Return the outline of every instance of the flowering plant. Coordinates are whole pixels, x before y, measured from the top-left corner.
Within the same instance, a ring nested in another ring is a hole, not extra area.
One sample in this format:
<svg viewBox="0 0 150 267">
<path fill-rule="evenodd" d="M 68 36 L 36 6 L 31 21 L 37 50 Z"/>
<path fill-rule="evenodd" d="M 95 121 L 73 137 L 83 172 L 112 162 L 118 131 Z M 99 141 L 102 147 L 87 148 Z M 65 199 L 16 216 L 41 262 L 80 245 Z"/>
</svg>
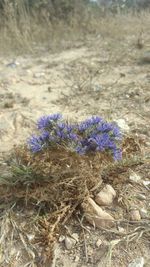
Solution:
<svg viewBox="0 0 150 267">
<path fill-rule="evenodd" d="M 37 127 L 40 135 L 34 135 L 28 139 L 28 143 L 29 147 L 33 153 L 36 153 L 50 148 L 59 145 L 65 146 L 69 149 L 81 155 L 86 154 L 92 152 L 99 152 L 106 151 L 112 154 L 115 160 L 119 160 L 122 156 L 121 154 L 121 150 L 119 146 L 121 139 L 121 135 L 120 130 L 115 123 L 111 123 L 104 121 L 101 117 L 95 116 L 90 117 L 92 118 L 87 119 L 80 123 L 76 124 L 72 124 L 67 122 L 63 119 L 62 115 L 57 113 L 58 114 L 47 115 L 49 116 L 43 116 L 39 119 L 37 123 Z"/>
</svg>

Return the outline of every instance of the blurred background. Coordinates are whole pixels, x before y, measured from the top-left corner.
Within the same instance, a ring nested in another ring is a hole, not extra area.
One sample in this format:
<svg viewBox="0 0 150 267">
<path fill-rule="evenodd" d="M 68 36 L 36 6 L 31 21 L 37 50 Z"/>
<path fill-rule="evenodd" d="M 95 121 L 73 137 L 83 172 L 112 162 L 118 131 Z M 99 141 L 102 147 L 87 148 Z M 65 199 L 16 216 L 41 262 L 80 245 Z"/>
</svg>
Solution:
<svg viewBox="0 0 150 267">
<path fill-rule="evenodd" d="M 70 46 L 77 40 L 84 40 L 87 36 L 100 33 L 104 35 L 107 34 L 116 34 L 116 30 L 121 35 L 125 30 L 124 28 L 128 26 L 131 28 L 130 31 L 136 32 L 137 22 L 140 23 L 144 20 L 150 7 L 150 0 L 74 0 L 0 0 L 0 51 L 5 52 L 12 50 L 14 51 L 19 49 L 21 52 L 27 50 L 27 51 L 40 48 L 40 43 L 49 49 L 65 48 L 63 46 Z M 140 37 L 142 31 L 142 25 L 138 33 Z M 133 23 L 133 13 L 136 18 Z M 67 40 L 67 44 L 63 43 Z"/>
</svg>

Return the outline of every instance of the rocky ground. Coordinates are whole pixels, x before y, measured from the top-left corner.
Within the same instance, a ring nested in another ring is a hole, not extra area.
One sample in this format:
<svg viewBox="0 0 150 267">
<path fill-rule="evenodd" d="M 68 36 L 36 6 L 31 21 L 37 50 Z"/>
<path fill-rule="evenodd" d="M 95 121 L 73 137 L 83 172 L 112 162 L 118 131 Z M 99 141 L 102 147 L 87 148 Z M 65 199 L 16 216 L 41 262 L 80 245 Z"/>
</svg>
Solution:
<svg viewBox="0 0 150 267">
<path fill-rule="evenodd" d="M 129 182 L 120 186 L 116 185 L 108 179 L 107 183 L 113 186 L 117 194 L 117 201 L 126 201 L 128 207 L 125 212 L 116 201 L 105 209 L 117 219 L 120 211 L 121 216 L 127 219 L 131 216 L 135 223 L 130 230 L 130 235 L 128 229 L 129 225 L 125 223 L 112 230 L 100 229 L 95 229 L 90 225 L 84 224 L 76 218 L 76 223 L 70 221 L 59 238 L 59 241 L 55 248 L 53 266 L 74 266 L 91 267 L 110 266 L 123 267 L 127 266 L 134 267 L 150 266 L 149 249 L 149 241 L 145 235 L 147 228 L 146 223 L 149 219 L 150 206 L 149 205 L 149 185 L 150 171 L 149 167 L 150 123 L 150 62 L 146 62 L 142 59 L 144 54 L 144 49 L 140 50 L 132 44 L 132 40 L 126 43 L 120 43 L 117 49 L 114 43 L 108 40 L 103 41 L 100 36 L 87 40 L 87 43 L 80 43 L 75 47 L 59 53 L 53 54 L 45 52 L 41 55 L 29 55 L 14 57 L 0 57 L 0 139 L 1 165 L 2 163 L 2 156 L 10 150 L 14 145 L 24 142 L 32 132 L 35 123 L 38 117 L 45 114 L 60 112 L 67 118 L 76 121 L 78 121 L 91 115 L 99 115 L 108 120 L 114 120 L 120 123 L 126 134 L 141 138 L 144 145 L 142 148 L 146 158 L 146 162 L 143 168 L 136 167 L 129 170 L 125 174 Z M 132 182 L 129 177 L 139 175 L 139 180 L 135 178 Z M 133 263 L 137 260 L 140 263 Z M 71 235 L 74 234 L 73 240 Z"/>
</svg>

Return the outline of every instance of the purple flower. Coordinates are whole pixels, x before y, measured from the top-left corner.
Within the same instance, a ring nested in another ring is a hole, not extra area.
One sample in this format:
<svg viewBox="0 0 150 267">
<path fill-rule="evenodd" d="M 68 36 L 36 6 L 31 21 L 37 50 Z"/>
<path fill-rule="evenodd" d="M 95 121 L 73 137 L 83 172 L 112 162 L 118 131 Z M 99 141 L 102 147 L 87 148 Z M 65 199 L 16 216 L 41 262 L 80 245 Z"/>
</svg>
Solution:
<svg viewBox="0 0 150 267">
<path fill-rule="evenodd" d="M 113 125 L 111 123 L 103 122 L 99 124 L 96 129 L 98 132 L 108 132 L 113 130 Z"/>
<path fill-rule="evenodd" d="M 57 113 L 52 115 L 44 116 L 39 119 L 37 124 L 39 129 L 41 133 L 37 136 L 32 136 L 28 141 L 29 146 L 31 150 L 35 153 L 40 151 L 53 145 L 53 146 L 60 145 L 64 145 L 73 151 L 81 155 L 88 153 L 88 152 L 107 151 L 112 153 L 115 160 L 121 159 L 121 151 L 118 145 L 121 138 L 121 134 L 119 129 L 116 124 L 112 123 L 108 123 L 98 116 L 94 116 L 84 121 L 79 124 L 71 124 L 62 120 L 62 115 Z"/>
<path fill-rule="evenodd" d="M 78 141 L 78 136 L 74 133 L 70 133 L 69 132 L 68 137 L 71 141 Z"/>
<path fill-rule="evenodd" d="M 103 121 L 103 119 L 97 116 L 95 116 L 91 117 L 92 118 L 86 120 L 79 124 L 78 128 L 81 133 L 90 128 L 97 125 Z"/>
<path fill-rule="evenodd" d="M 33 136 L 28 140 L 28 144 L 32 152 L 34 153 L 38 152 L 42 150 L 42 145 L 40 140 L 38 136 Z"/>
<path fill-rule="evenodd" d="M 122 158 L 122 153 L 121 149 L 117 148 L 113 150 L 113 154 L 114 158 L 115 161 L 123 159 Z"/>
<path fill-rule="evenodd" d="M 74 141 L 78 139 L 77 136 L 76 132 L 75 134 L 75 129 L 73 125 L 69 125 L 68 123 L 65 123 L 61 122 L 63 123 L 58 123 L 55 128 L 55 133 L 57 137 L 58 137 L 64 141 L 64 140 L 68 140 L 68 142 Z"/>
<path fill-rule="evenodd" d="M 66 127 L 67 126 L 66 123 L 62 122 L 57 124 L 57 128 L 60 130 L 64 130 Z"/>
<path fill-rule="evenodd" d="M 28 144 L 30 148 L 32 151 L 33 152 L 35 153 L 41 151 L 49 140 L 50 136 L 48 132 L 46 132 L 42 133 L 40 136 L 36 136 L 34 135 L 28 140 Z"/>
<path fill-rule="evenodd" d="M 90 138 L 90 141 L 94 143 L 95 143 L 96 147 L 96 151 L 102 151 L 108 148 L 110 143 L 110 136 L 106 133 L 105 133 L 101 135 L 97 135 L 93 138 Z"/>
<path fill-rule="evenodd" d="M 122 135 L 118 126 L 114 126 L 114 127 L 112 131 L 113 135 L 117 140 L 121 140 L 122 139 Z"/>
<path fill-rule="evenodd" d="M 48 127 L 52 127 L 53 123 L 55 122 L 55 124 L 58 120 L 62 119 L 62 115 L 58 113 L 50 115 L 46 116 L 43 116 L 38 120 L 37 125 L 39 130 L 47 129 Z"/>
<path fill-rule="evenodd" d="M 42 142 L 43 142 L 49 139 L 50 137 L 50 136 L 49 132 L 45 131 L 39 136 L 39 138 L 41 141 Z"/>
<path fill-rule="evenodd" d="M 81 154 L 79 155 L 84 155 L 86 152 L 87 147 L 81 147 L 83 146 L 79 143 L 75 148 L 76 153 Z"/>
</svg>

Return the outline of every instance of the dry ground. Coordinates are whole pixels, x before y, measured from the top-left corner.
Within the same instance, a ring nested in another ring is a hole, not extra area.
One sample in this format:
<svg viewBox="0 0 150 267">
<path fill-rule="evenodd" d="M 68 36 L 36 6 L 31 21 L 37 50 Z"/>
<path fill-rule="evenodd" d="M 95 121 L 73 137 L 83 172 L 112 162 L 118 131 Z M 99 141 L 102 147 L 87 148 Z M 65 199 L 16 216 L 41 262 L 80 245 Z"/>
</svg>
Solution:
<svg viewBox="0 0 150 267">
<path fill-rule="evenodd" d="M 23 142 L 29 135 L 32 131 L 35 121 L 40 115 L 61 112 L 67 118 L 75 120 L 80 120 L 91 115 L 99 115 L 107 119 L 124 119 L 130 127 L 130 133 L 143 139 L 144 145 L 143 153 L 147 156 L 147 160 L 144 168 L 134 167 L 134 170 L 145 180 L 150 179 L 150 171 L 148 161 L 149 146 L 150 144 L 150 64 L 142 63 L 141 59 L 144 52 L 150 49 L 150 33 L 148 25 L 150 25 L 148 15 L 144 22 L 144 17 L 140 18 L 131 18 L 127 21 L 125 17 L 114 22 L 112 27 L 109 19 L 109 28 L 106 21 L 101 27 L 102 31 L 93 36 L 86 37 L 86 40 L 82 40 L 75 43 L 68 49 L 52 54 L 47 51 L 37 55 L 9 56 L 0 56 L 0 150 L 2 155 L 9 151 L 14 145 Z M 57 267 L 64 266 L 91 266 L 89 267 L 111 266 L 112 260 L 112 266 L 121 267 L 126 267 L 134 259 L 142 255 L 145 258 L 146 266 L 150 266 L 149 249 L 149 241 L 145 236 L 139 237 L 141 231 L 146 231 L 144 222 L 140 223 L 136 223 L 136 227 L 132 228 L 133 233 L 124 242 L 119 233 L 109 232 L 101 230 L 95 230 L 89 226 L 83 229 L 77 219 L 76 223 L 71 222 L 68 226 L 71 232 L 77 232 L 83 241 L 78 243 L 72 251 L 66 251 L 63 242 L 56 246 L 55 253 L 56 262 L 52 264 Z M 136 205 L 149 209 L 149 189 L 142 186 L 127 183 L 121 186 L 115 185 L 116 190 L 126 198 L 128 203 L 131 202 L 131 196 L 133 197 Z M 135 201 L 136 195 L 141 193 L 146 196 L 146 200 Z M 96 248 L 96 240 L 102 239 L 102 246 Z M 138 48 L 138 41 L 139 35 L 143 44 L 141 49 Z M 114 206 L 111 211 L 112 212 L 119 212 L 119 206 Z M 20 267 L 24 265 L 9 264 L 5 266 L 16 266 Z M 125 231 L 128 231 L 128 225 L 124 224 Z M 121 20 L 122 26 L 118 26 Z M 107 32 L 104 31 L 107 24 Z M 141 227 L 140 232 L 136 228 Z M 114 252 L 111 258 L 112 249 Z M 142 28 L 142 38 L 140 34 Z M 127 177 L 130 172 L 126 172 Z M 133 237 L 133 242 L 129 239 Z M 138 233 L 133 235 L 134 231 Z"/>
</svg>

